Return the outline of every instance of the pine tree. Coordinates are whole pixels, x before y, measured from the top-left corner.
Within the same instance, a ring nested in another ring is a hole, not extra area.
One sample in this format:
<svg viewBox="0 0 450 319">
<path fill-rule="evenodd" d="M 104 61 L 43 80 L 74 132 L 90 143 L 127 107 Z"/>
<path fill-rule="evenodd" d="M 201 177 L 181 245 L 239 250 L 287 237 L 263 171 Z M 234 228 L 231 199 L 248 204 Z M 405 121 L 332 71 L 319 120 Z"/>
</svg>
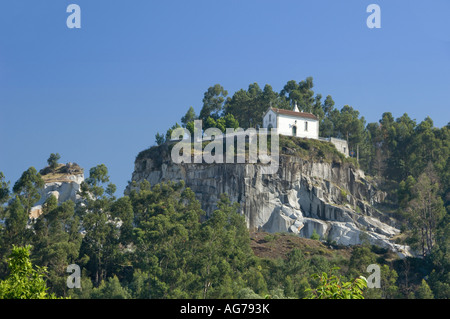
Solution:
<svg viewBox="0 0 450 319">
<path fill-rule="evenodd" d="M 438 193 L 439 189 L 438 179 L 434 170 L 430 163 L 426 168 L 425 172 L 420 175 L 413 189 L 413 199 L 409 201 L 406 211 L 410 227 L 410 231 L 413 239 L 417 242 L 423 256 L 430 254 L 434 245 L 436 238 L 436 231 L 438 226 L 444 215 L 445 211 L 442 200 Z"/>
<path fill-rule="evenodd" d="M 418 299 L 434 299 L 434 295 L 426 281 L 423 278 L 421 284 L 415 294 L 415 297 Z"/>
</svg>

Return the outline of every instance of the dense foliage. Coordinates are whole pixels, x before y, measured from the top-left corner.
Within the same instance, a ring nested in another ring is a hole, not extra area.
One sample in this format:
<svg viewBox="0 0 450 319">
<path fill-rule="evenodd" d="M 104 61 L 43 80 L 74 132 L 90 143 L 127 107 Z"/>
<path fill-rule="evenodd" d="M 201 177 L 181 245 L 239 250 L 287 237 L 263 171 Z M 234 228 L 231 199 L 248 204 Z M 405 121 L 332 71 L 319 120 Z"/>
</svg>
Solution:
<svg viewBox="0 0 450 319">
<path fill-rule="evenodd" d="M 37 269 L 33 268 L 29 258 L 30 251 L 30 246 L 22 247 L 17 247 L 13 246 L 11 254 L 8 260 L 8 264 L 10 272 L 7 278 L 0 282 L 0 299 L 54 299 L 57 297 L 53 294 L 48 294 L 46 284 L 44 277 L 46 271 L 45 267 L 37 267 Z"/>
<path fill-rule="evenodd" d="M 314 299 L 364 299 L 363 292 L 366 287 L 367 289 L 367 283 L 365 278 L 357 278 L 352 282 L 342 282 L 339 276 L 334 274 L 328 274 L 324 272 L 320 275 L 316 274 L 313 276 L 319 278 L 319 285 L 314 289 L 308 289 L 306 290 L 309 294 L 307 298 Z"/>
<path fill-rule="evenodd" d="M 324 255 L 322 249 L 312 254 L 294 247 L 283 258 L 264 258 L 255 256 L 250 245 L 250 237 L 244 217 L 238 213 L 238 207 L 223 195 L 215 212 L 207 218 L 193 192 L 181 182 L 153 185 L 143 182 L 126 196 L 114 198 L 114 187 L 109 181 L 107 168 L 103 165 L 92 168 L 82 188 L 83 204 L 75 205 L 71 200 L 58 205 L 56 198 L 50 196 L 43 206 L 43 214 L 31 223 L 23 217 L 25 209 L 17 194 L 13 193 L 2 214 L 5 221 L 1 229 L 1 287 L 10 286 L 16 267 L 7 267 L 7 257 L 18 253 L 15 244 L 32 245 L 19 251 L 25 257 L 31 249 L 31 260 L 41 272 L 34 272 L 40 288 L 31 290 L 29 297 L 36 291 L 45 295 L 78 298 L 331 298 L 361 298 L 446 297 L 446 282 L 441 279 L 447 275 L 443 250 L 435 250 L 439 254 L 431 260 L 437 264 L 432 268 L 422 261 L 421 267 L 426 269 L 432 283 L 435 277 L 442 287 L 429 286 L 421 277 L 414 280 L 410 270 L 402 270 L 402 264 L 396 264 L 389 253 L 370 246 L 353 247 L 349 259 L 339 254 Z M 368 275 L 365 268 L 372 263 L 381 264 L 381 289 L 366 289 L 359 277 Z M 77 264 L 82 268 L 81 289 L 67 287 L 67 266 L 71 264 Z M 279 235 L 269 235 L 266 240 L 275 243 Z M 336 265 L 342 269 L 327 277 Z M 10 292 L 2 297 L 19 297 Z M 32 271 L 31 262 L 27 261 L 27 270 Z M 403 278 L 410 276 L 409 282 L 404 283 Z M 32 179 L 40 180 L 37 172 Z"/>
</svg>

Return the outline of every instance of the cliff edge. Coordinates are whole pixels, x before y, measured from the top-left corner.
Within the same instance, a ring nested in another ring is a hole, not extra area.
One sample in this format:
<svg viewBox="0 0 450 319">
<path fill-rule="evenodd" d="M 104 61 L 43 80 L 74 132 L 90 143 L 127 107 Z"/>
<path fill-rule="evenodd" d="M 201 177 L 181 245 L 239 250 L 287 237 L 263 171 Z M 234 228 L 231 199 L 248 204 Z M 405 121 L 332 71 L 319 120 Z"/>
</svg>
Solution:
<svg viewBox="0 0 450 319">
<path fill-rule="evenodd" d="M 320 149 L 324 144 L 328 149 L 330 143 L 292 138 L 308 145 L 307 152 L 286 146 L 291 145 L 282 142 L 279 166 L 277 174 L 261 174 L 262 164 L 217 164 L 173 163 L 170 156 L 170 145 L 164 144 L 142 152 L 137 156 L 131 182 L 128 186 L 126 192 L 136 187 L 140 181 L 147 180 L 152 185 L 169 181 L 185 181 L 186 186 L 192 189 L 207 214 L 213 212 L 221 194 L 226 192 L 232 202 L 239 202 L 241 213 L 245 216 L 249 230 L 261 230 L 269 232 L 291 232 L 308 239 L 314 234 L 319 235 L 321 239 L 341 245 L 356 245 L 368 241 L 372 244 L 395 251 L 401 257 L 410 256 L 409 247 L 395 244 L 392 238 L 400 233 L 395 219 L 375 208 L 374 205 L 383 201 L 386 195 L 364 177 L 364 172 L 356 168 L 352 162 L 339 159 L 339 156 L 311 156 L 323 153 Z"/>
</svg>

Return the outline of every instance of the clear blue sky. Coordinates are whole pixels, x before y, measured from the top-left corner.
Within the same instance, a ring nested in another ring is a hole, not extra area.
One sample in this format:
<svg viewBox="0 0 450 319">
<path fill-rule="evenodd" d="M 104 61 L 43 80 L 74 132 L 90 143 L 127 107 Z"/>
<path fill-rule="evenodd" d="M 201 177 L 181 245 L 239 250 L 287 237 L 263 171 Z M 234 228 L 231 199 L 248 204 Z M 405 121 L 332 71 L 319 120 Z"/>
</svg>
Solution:
<svg viewBox="0 0 450 319">
<path fill-rule="evenodd" d="M 191 105 L 199 113 L 203 96 L 208 87 L 219 83 L 231 94 L 255 81 L 262 87 L 268 83 L 278 92 L 288 80 L 300 81 L 311 75 L 314 79 L 314 92 L 332 96 L 338 108 L 346 104 L 358 109 L 368 122 L 376 122 L 386 110 L 398 117 L 405 113 L 419 122 L 429 115 L 438 128 L 450 122 L 450 0 L 419 1 L 405 0 L 386 1 L 340 0 L 291 1 L 279 0 L 195 0 L 183 1 L 113 0 L 3 0 L 0 12 L 0 169 L 13 184 L 28 167 L 43 168 L 50 153 L 61 153 L 61 162 L 77 162 L 88 172 L 89 168 L 102 163 L 107 166 L 120 196 L 131 177 L 137 153 L 153 144 L 156 132 L 163 132 L 181 118 Z M 381 6 L 381 29 L 368 29 L 366 8 L 371 2 Z M 81 29 L 68 29 L 66 8 L 73 2 L 81 7 Z"/>
</svg>

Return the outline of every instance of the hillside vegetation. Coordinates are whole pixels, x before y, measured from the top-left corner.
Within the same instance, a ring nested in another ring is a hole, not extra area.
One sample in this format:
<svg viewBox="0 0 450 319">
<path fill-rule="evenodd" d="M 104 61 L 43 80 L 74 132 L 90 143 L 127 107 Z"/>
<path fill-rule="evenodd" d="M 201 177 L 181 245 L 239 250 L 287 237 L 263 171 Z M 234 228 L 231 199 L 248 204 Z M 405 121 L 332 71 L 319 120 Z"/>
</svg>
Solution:
<svg viewBox="0 0 450 319">
<path fill-rule="evenodd" d="M 261 124 L 262 114 L 269 106 L 290 109 L 296 102 L 303 111 L 315 114 L 320 120 L 320 135 L 348 139 L 350 150 L 359 147 L 359 163 L 345 158 L 329 143 L 291 138 L 280 138 L 282 149 L 285 155 L 327 161 L 350 161 L 362 169 L 389 194 L 381 207 L 398 216 L 402 226 L 401 243 L 408 244 L 420 253 L 420 258 L 399 259 L 387 251 L 367 244 L 344 248 L 314 239 L 304 239 L 286 234 L 249 233 L 243 216 L 237 213 L 239 208 L 224 194 L 219 201 L 217 210 L 207 219 L 194 193 L 183 182 L 152 185 L 142 181 L 128 196 L 115 197 L 116 186 L 110 181 L 107 167 L 101 164 L 91 168 L 80 192 L 81 200 L 78 204 L 68 201 L 59 205 L 54 197 L 49 197 L 42 207 L 43 213 L 33 223 L 28 220 L 30 210 L 40 198 L 39 191 L 46 182 L 57 180 L 67 174 L 57 162 L 59 154 L 52 154 L 49 159 L 49 169 L 40 173 L 33 167 L 28 168 L 12 187 L 0 171 L 0 296 L 11 295 L 11 262 L 20 250 L 23 256 L 28 256 L 28 249 L 16 248 L 31 245 L 29 257 L 34 267 L 47 267 L 45 281 L 51 296 L 83 298 L 305 298 L 317 296 L 313 291 L 323 283 L 323 273 L 328 273 L 330 278 L 353 282 L 360 276 L 368 276 L 367 266 L 377 263 L 381 269 L 381 289 L 363 289 L 364 298 L 450 298 L 449 262 L 450 242 L 449 216 L 450 206 L 450 124 L 437 129 L 429 117 L 418 123 L 405 114 L 395 120 L 390 112 L 384 112 L 378 123 L 367 123 L 352 106 L 344 105 L 339 111 L 329 95 L 322 101 L 322 95 L 314 93 L 312 77 L 302 81 L 288 81 L 280 92 L 275 92 L 269 84 L 262 89 L 255 83 L 231 95 L 218 84 L 206 90 L 199 116 L 191 107 L 181 120 L 181 125 L 191 130 L 193 120 L 199 118 L 213 128 L 239 124 L 242 128 L 255 127 Z M 169 147 L 166 141 L 176 124 L 164 134 L 157 134 L 156 145 L 139 154 L 137 158 L 157 157 L 162 148 Z M 76 263 L 81 269 L 81 289 L 67 287 L 67 267 Z"/>
</svg>

